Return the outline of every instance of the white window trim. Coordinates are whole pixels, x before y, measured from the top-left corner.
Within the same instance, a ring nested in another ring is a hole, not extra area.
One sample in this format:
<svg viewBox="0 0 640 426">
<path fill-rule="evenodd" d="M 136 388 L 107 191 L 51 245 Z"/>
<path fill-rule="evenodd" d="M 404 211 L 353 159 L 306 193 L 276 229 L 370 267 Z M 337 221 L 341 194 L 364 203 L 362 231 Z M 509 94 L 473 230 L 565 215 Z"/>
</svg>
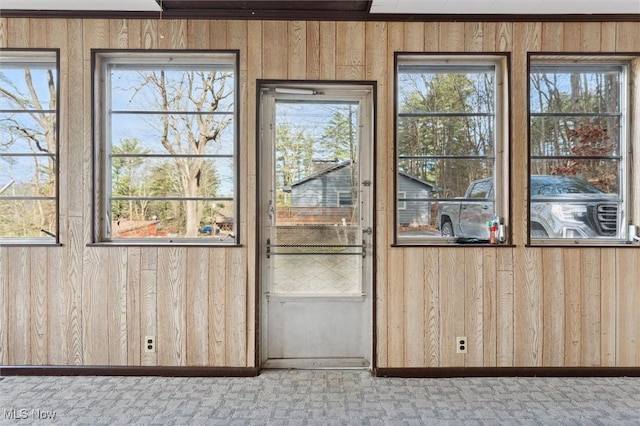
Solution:
<svg viewBox="0 0 640 426">
<path fill-rule="evenodd" d="M 639 243 L 630 233 L 630 227 L 634 222 L 634 205 L 638 200 L 632 199 L 631 182 L 639 176 L 633 176 L 632 153 L 633 149 L 637 152 L 640 147 L 640 143 L 633 141 L 632 135 L 640 133 L 640 125 L 634 121 L 631 115 L 633 109 L 631 104 L 640 102 L 640 87 L 631 84 L 631 74 L 640 74 L 640 67 L 635 66 L 638 70 L 633 70 L 633 63 L 640 61 L 640 58 L 621 55 L 593 54 L 587 57 L 583 55 L 577 56 L 562 54 L 557 55 L 549 54 L 532 54 L 529 58 L 529 63 L 539 65 L 556 65 L 560 68 L 565 67 L 569 68 L 575 65 L 587 67 L 591 65 L 595 68 L 609 65 L 622 67 L 620 86 L 620 152 L 623 157 L 620 163 L 620 189 L 619 193 L 622 200 L 619 210 L 618 224 L 621 228 L 619 234 L 615 237 L 585 238 L 535 238 L 531 236 L 531 220 L 527 224 L 527 235 L 528 245 L 535 246 L 577 246 L 615 246 Z M 529 197 L 527 197 L 527 213 L 530 218 L 531 204 Z M 531 138 L 529 134 L 527 142 L 529 151 L 531 144 Z M 528 107 L 527 123 L 531 118 L 531 113 Z M 527 180 L 530 180 L 530 166 Z"/>
<path fill-rule="evenodd" d="M 60 54 L 59 49 L 44 49 L 36 50 L 14 49 L 8 48 L 6 49 L 0 49 L 0 63 L 6 66 L 23 68 L 25 65 L 38 66 L 53 66 L 56 72 L 55 80 L 56 102 L 56 107 L 54 113 L 56 117 L 55 153 L 52 156 L 55 166 L 55 194 L 51 197 L 47 197 L 46 200 L 54 201 L 55 226 L 54 233 L 49 234 L 49 232 L 41 231 L 47 235 L 39 237 L 9 237 L 0 235 L 0 246 L 23 245 L 60 245 L 60 204 L 59 200 L 60 176 L 59 154 L 60 146 L 60 106 L 62 103 L 60 85 Z M 10 182 L 0 182 L 0 189 L 8 189 Z M 23 197 L 26 201 L 31 197 Z"/>
<path fill-rule="evenodd" d="M 240 207 L 239 178 L 239 142 L 240 85 L 239 52 L 235 50 L 170 52 L 164 51 L 128 51 L 94 50 L 94 93 L 95 120 L 94 133 L 94 186 L 95 190 L 93 228 L 93 244 L 143 245 L 156 246 L 168 245 L 172 246 L 179 245 L 235 246 L 239 244 Z M 152 69 L 168 69 L 173 64 L 182 66 L 189 65 L 197 69 L 208 69 L 209 63 L 219 68 L 221 64 L 227 64 L 234 74 L 234 88 L 233 129 L 235 136 L 233 157 L 234 203 L 234 231 L 231 238 L 212 238 L 208 237 L 196 238 L 183 237 L 179 238 L 111 238 L 111 219 L 108 212 L 107 199 L 112 190 L 110 174 L 111 166 L 110 162 L 111 154 L 110 114 L 105 106 L 110 104 L 111 90 L 107 76 L 109 64 L 118 64 L 122 67 L 129 65 L 135 70 L 147 65 Z"/>
<path fill-rule="evenodd" d="M 397 81 L 400 65 L 414 64 L 418 65 L 451 67 L 478 66 L 486 65 L 495 67 L 495 113 L 494 144 L 494 200 L 496 214 L 500 217 L 502 229 L 510 230 L 509 195 L 510 188 L 509 183 L 509 152 L 510 148 L 509 127 L 510 120 L 509 107 L 510 86 L 508 82 L 509 76 L 509 55 L 505 54 L 493 55 L 468 53 L 457 55 L 396 53 L 396 61 L 394 72 Z M 441 236 L 400 236 L 400 224 L 397 217 L 394 225 L 395 245 L 446 245 L 459 246 L 454 240 L 445 238 Z M 394 174 L 396 189 L 394 196 L 396 212 L 400 211 L 399 207 L 397 187 L 398 183 L 398 172 Z M 397 148 L 398 128 L 394 128 L 396 144 L 395 149 L 394 164 L 397 169 L 398 155 Z M 510 243 L 510 235 L 505 235 L 499 242 L 504 243 Z M 394 118 L 398 117 L 399 104 L 395 103 Z"/>
</svg>

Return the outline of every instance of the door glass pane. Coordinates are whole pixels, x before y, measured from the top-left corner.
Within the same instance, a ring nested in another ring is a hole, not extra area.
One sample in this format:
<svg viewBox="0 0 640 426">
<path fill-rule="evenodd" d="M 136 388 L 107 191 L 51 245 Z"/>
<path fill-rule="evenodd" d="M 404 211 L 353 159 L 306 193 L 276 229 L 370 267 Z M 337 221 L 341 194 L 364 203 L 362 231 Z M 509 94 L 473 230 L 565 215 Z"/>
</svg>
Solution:
<svg viewBox="0 0 640 426">
<path fill-rule="evenodd" d="M 309 100 L 276 100 L 275 132 L 276 142 L 274 153 L 273 223 L 270 252 L 273 269 L 271 292 L 303 295 L 352 294 L 361 292 L 361 280 L 362 244 L 359 207 L 358 144 L 358 102 Z"/>
</svg>

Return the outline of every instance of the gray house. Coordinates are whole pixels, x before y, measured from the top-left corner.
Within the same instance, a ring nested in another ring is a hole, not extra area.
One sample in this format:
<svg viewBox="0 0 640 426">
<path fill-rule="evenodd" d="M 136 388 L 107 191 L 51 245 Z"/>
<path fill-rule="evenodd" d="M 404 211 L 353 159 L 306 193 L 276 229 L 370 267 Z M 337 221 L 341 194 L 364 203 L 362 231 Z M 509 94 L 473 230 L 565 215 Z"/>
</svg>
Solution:
<svg viewBox="0 0 640 426">
<path fill-rule="evenodd" d="M 345 160 L 337 163 L 318 172 L 308 176 L 284 188 L 283 191 L 291 193 L 291 207 L 351 207 L 353 203 L 352 169 L 350 160 Z"/>
<path fill-rule="evenodd" d="M 296 182 L 284 188 L 284 192 L 291 192 L 291 207 L 346 208 L 352 207 L 353 200 L 352 191 L 352 171 L 351 162 L 347 160 L 335 164 Z M 433 194 L 442 190 L 435 185 L 403 172 L 399 172 L 398 185 L 398 211 L 399 223 L 404 226 L 428 225 L 432 217 L 430 203 L 422 200 L 433 198 Z M 409 201 L 414 199 L 419 201 Z"/>
<path fill-rule="evenodd" d="M 431 209 L 432 204 L 422 200 L 433 198 L 433 194 L 440 192 L 442 189 L 434 184 L 423 180 L 403 172 L 399 172 L 397 182 L 397 207 L 398 223 L 402 226 L 422 226 L 431 224 L 431 220 L 433 215 Z"/>
</svg>

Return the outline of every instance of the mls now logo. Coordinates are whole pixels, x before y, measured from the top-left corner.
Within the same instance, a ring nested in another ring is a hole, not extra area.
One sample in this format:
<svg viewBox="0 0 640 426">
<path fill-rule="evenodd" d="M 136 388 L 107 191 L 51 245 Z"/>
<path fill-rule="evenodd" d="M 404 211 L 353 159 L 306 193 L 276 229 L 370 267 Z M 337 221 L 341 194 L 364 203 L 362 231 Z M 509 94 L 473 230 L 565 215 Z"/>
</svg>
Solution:
<svg viewBox="0 0 640 426">
<path fill-rule="evenodd" d="M 44 420 L 48 419 L 51 420 L 55 419 L 56 415 L 56 411 L 48 411 L 36 409 L 29 410 L 27 409 L 4 409 L 4 418 L 10 420 L 17 420 L 30 419 Z"/>
</svg>

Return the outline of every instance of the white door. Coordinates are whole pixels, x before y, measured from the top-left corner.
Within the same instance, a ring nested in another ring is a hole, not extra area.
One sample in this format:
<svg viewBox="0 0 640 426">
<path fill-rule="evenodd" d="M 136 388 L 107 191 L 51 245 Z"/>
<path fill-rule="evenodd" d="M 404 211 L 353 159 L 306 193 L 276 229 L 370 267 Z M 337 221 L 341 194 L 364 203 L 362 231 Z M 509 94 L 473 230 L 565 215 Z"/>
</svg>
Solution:
<svg viewBox="0 0 640 426">
<path fill-rule="evenodd" d="M 373 88 L 369 85 L 335 83 L 331 85 L 289 84 L 261 84 L 259 160 L 261 167 L 260 183 L 261 275 L 261 363 L 264 368 L 370 368 L 372 356 L 373 219 L 372 210 L 373 187 L 372 164 L 373 160 L 372 99 Z"/>
</svg>

